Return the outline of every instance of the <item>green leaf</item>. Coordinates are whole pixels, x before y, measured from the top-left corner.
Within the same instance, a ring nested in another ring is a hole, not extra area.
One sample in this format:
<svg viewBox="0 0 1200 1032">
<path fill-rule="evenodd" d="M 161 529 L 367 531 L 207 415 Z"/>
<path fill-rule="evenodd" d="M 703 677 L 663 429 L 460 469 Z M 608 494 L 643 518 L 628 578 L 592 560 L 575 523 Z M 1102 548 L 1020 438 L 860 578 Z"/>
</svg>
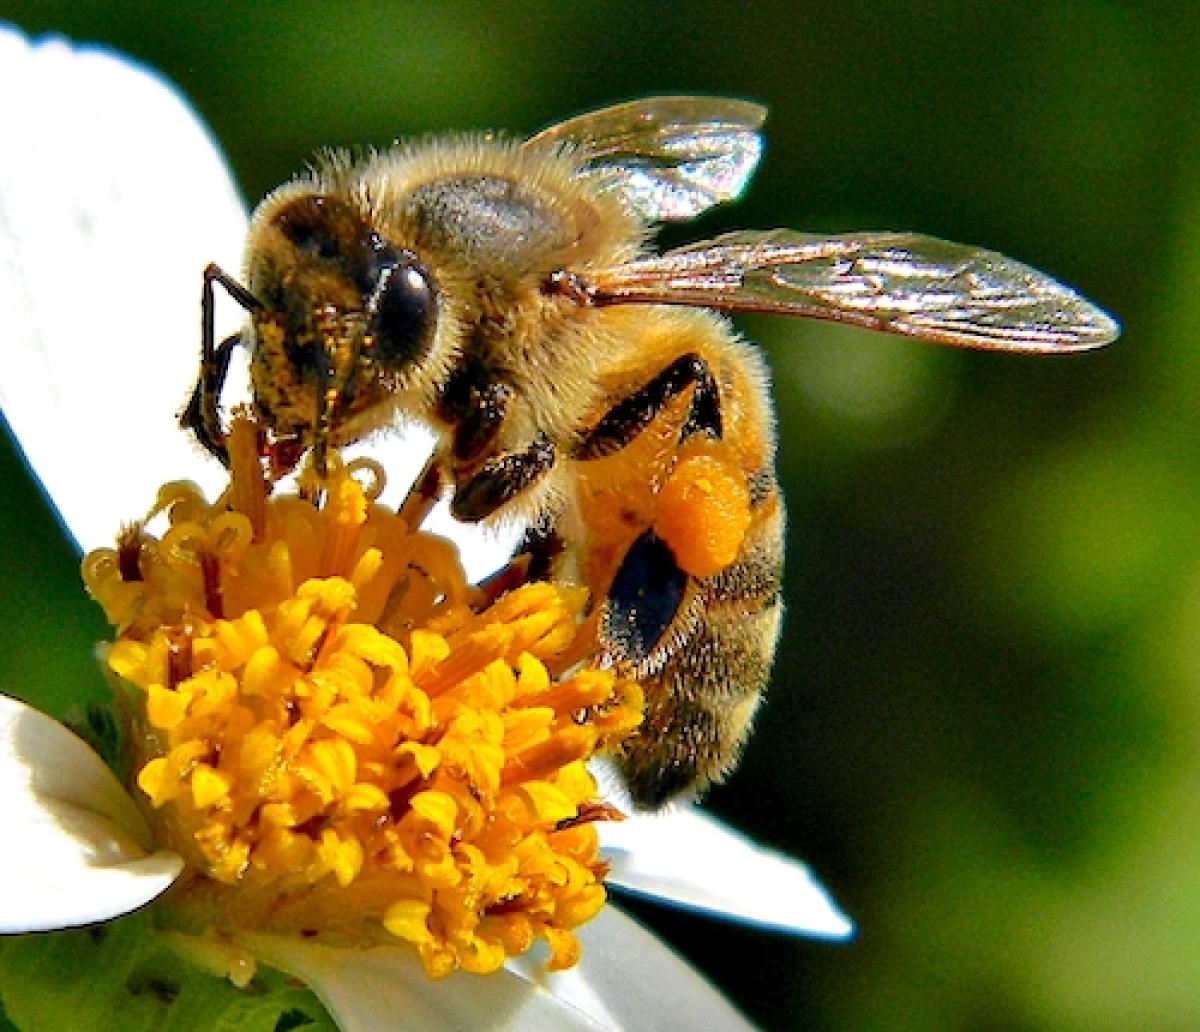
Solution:
<svg viewBox="0 0 1200 1032">
<path fill-rule="evenodd" d="M 244 990 L 197 966 L 173 948 L 169 938 L 159 933 L 151 914 L 143 913 L 87 929 L 0 939 L 0 1031 L 11 1028 L 26 1032 L 66 1029 L 103 1029 L 107 1032 L 266 1032 L 335 1032 L 336 1027 L 312 993 L 281 973 L 262 967 Z"/>
</svg>

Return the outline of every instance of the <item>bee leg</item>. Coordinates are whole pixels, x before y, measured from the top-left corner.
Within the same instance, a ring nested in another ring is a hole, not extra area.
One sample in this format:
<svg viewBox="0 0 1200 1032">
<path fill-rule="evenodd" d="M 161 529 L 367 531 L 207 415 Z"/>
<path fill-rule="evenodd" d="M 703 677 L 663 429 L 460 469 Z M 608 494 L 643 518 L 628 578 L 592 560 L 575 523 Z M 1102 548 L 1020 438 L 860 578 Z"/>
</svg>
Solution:
<svg viewBox="0 0 1200 1032">
<path fill-rule="evenodd" d="M 227 376 L 233 347 L 241 342 L 241 336 L 236 334 L 217 344 L 215 336 L 214 299 L 214 283 L 220 283 L 235 301 L 249 312 L 261 307 L 260 302 L 244 287 L 215 264 L 210 264 L 204 269 L 201 306 L 202 324 L 201 342 L 202 348 L 200 371 L 192 396 L 180 416 L 180 423 L 183 428 L 192 432 L 202 446 L 224 464 L 228 465 L 228 455 L 224 440 L 225 436 L 220 417 L 220 394 Z"/>
<path fill-rule="evenodd" d="M 565 542 L 553 526 L 543 521 L 526 529 L 522 539 L 508 563 L 481 581 L 478 586 L 482 589 L 489 604 L 505 593 L 527 582 L 551 580 L 555 574 L 555 563 L 565 550 Z"/>
<path fill-rule="evenodd" d="M 723 436 L 722 401 L 711 367 L 697 354 L 685 354 L 607 412 L 571 457 L 586 461 L 612 454 L 632 443 L 674 399 L 685 399 L 689 406 L 679 431 L 678 462 L 668 471 L 659 501 L 675 486 L 686 485 L 713 472 L 727 474 L 730 482 L 714 481 L 714 492 L 724 500 L 710 512 L 704 491 L 692 502 L 677 493 L 669 519 L 656 502 L 643 512 L 640 531 L 621 557 L 598 609 L 598 636 L 605 659 L 637 678 L 646 696 L 644 723 L 615 759 L 636 807 L 654 810 L 678 796 L 695 795 L 723 779 L 736 763 L 768 679 L 780 623 L 779 577 L 783 512 L 770 468 L 750 474 Z M 689 546 L 693 538 L 709 543 L 697 550 Z M 727 555 L 729 542 L 736 542 L 735 554 Z"/>
<path fill-rule="evenodd" d="M 518 549 L 516 554 L 529 556 L 529 578 L 535 580 L 550 580 L 553 576 L 557 560 L 564 552 L 565 544 L 561 536 L 554 527 L 543 522 L 528 528 Z"/>
<path fill-rule="evenodd" d="M 469 401 L 455 431 L 453 443 L 453 454 L 456 460 L 468 461 L 482 454 L 495 439 L 512 395 L 512 388 L 501 381 L 492 381 L 477 389 L 472 389 Z"/>
<path fill-rule="evenodd" d="M 545 437 L 539 437 L 523 452 L 511 452 L 495 456 L 487 460 L 478 472 L 459 485 L 451 501 L 450 511 L 454 518 L 469 522 L 481 521 L 534 484 L 554 466 L 555 450 Z"/>
<path fill-rule="evenodd" d="M 186 430 L 192 432 L 202 447 L 226 466 L 229 460 L 220 414 L 220 394 L 228 372 L 229 364 L 234 347 L 240 343 L 240 335 L 233 335 L 214 348 L 206 347 L 197 382 L 188 404 L 180 414 L 180 425 Z"/>
<path fill-rule="evenodd" d="M 480 593 L 480 601 L 475 608 L 478 612 L 491 605 L 502 596 L 527 583 L 532 579 L 529 575 L 531 563 L 529 554 L 517 553 L 505 565 L 480 581 L 477 586 Z"/>
<path fill-rule="evenodd" d="M 442 483 L 441 469 L 435 458 L 431 457 L 427 462 L 421 474 L 413 484 L 399 510 L 398 515 L 404 518 L 410 528 L 415 529 L 421 526 L 435 505 L 441 493 Z"/>
<path fill-rule="evenodd" d="M 697 686 L 681 675 L 681 664 L 688 662 L 679 652 L 691 653 L 703 628 L 695 612 L 697 582 L 679 567 L 669 546 L 649 528 L 637 538 L 627 552 L 609 588 L 601 613 L 598 635 L 608 656 L 634 675 L 645 690 L 646 708 L 642 729 L 625 744 L 617 762 L 636 806 L 653 809 L 677 794 L 699 784 L 704 743 L 712 739 L 715 713 L 696 703 Z"/>
<path fill-rule="evenodd" d="M 466 463 L 478 458 L 491 446 L 499 430 L 512 399 L 513 389 L 493 367 L 478 359 L 467 358 L 449 377 L 437 404 L 438 416 L 455 427 L 452 446 L 452 455 L 456 461 Z"/>
<path fill-rule="evenodd" d="M 651 529 L 646 529 L 631 545 L 610 585 L 601 625 L 602 638 L 615 658 L 636 665 L 645 662 L 663 639 L 687 598 L 691 577 L 680 568 L 670 547 Z"/>
<path fill-rule="evenodd" d="M 574 454 L 575 458 L 585 460 L 598 458 L 615 453 L 626 446 L 646 428 L 669 401 L 689 389 L 695 390 L 690 411 L 681 433 L 681 440 L 697 432 L 705 432 L 716 438 L 722 437 L 722 418 L 717 386 L 706 362 L 698 354 L 690 353 L 679 357 L 643 386 L 612 407 L 583 440 Z"/>
</svg>

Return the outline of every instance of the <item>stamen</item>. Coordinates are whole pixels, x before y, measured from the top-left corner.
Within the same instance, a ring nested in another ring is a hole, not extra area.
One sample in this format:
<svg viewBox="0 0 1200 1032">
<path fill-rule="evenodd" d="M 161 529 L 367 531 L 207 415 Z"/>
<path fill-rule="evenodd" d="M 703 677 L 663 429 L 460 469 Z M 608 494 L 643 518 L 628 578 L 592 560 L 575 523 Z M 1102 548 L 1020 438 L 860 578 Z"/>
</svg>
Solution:
<svg viewBox="0 0 1200 1032">
<path fill-rule="evenodd" d="M 140 581 L 142 577 L 140 567 L 140 560 L 142 541 L 142 529 L 140 524 L 133 523 L 123 528 L 118 536 L 117 551 L 117 558 L 118 566 L 122 580 L 128 582 Z"/>
<path fill-rule="evenodd" d="M 261 450 L 255 425 L 249 418 L 236 418 L 226 439 L 230 462 L 233 472 L 230 485 L 232 508 L 249 519 L 254 538 L 260 537 L 264 531 L 267 493 L 265 481 L 261 475 L 254 475 L 259 468 Z"/>
</svg>

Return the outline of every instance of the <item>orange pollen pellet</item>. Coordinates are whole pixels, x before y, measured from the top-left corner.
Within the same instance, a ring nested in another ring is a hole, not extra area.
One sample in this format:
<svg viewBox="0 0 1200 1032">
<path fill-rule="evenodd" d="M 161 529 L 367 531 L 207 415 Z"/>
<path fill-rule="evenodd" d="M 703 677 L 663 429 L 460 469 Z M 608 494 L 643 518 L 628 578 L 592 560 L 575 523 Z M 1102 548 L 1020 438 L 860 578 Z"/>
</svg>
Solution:
<svg viewBox="0 0 1200 1032">
<path fill-rule="evenodd" d="M 707 450 L 682 457 L 675 465 L 659 493 L 655 531 L 671 548 L 681 569 L 696 577 L 712 576 L 728 566 L 736 559 L 751 520 L 750 495 L 745 475 L 737 465 Z"/>
</svg>

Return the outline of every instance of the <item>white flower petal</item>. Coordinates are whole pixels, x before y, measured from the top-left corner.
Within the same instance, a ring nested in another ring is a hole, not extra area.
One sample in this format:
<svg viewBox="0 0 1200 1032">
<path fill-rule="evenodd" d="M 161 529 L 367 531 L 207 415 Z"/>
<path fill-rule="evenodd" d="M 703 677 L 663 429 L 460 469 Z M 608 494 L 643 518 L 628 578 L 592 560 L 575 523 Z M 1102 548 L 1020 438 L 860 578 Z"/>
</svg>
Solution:
<svg viewBox="0 0 1200 1032">
<path fill-rule="evenodd" d="M 32 793 L 93 812 L 112 821 L 128 836 L 147 846 L 151 843 L 150 831 L 135 804 L 108 766 L 83 740 L 51 717 L 12 697 L 0 695 L 0 795 L 0 803 L 6 803 L 10 793 Z"/>
<path fill-rule="evenodd" d="M 92 813 L 51 800 L 36 807 L 3 807 L 9 841 L 19 845 L 6 847 L 0 867 L 0 934 L 55 930 L 97 923 L 132 912 L 159 896 L 177 879 L 183 865 L 179 855 L 164 851 L 150 855 L 118 832 L 114 824 Z"/>
<path fill-rule="evenodd" d="M 305 981 L 325 1004 L 343 1032 L 434 1032 L 445 1029 L 468 1029 L 474 1032 L 500 1032 L 507 1029 L 525 1032 L 595 1032 L 604 1026 L 523 978 L 504 969 L 490 976 L 474 976 L 459 972 L 435 983 L 426 976 L 413 949 L 406 947 L 383 947 L 366 950 L 338 949 L 289 937 L 246 933 L 235 940 L 260 959 Z"/>
<path fill-rule="evenodd" d="M 523 528 L 515 524 L 505 524 L 497 528 L 486 525 L 461 523 L 450 517 L 448 500 L 443 500 L 434 509 L 422 528 L 450 539 L 457 545 L 461 562 L 468 582 L 476 583 L 504 565 L 513 554 L 523 534 Z"/>
<path fill-rule="evenodd" d="M 5 831 L 5 848 L 0 851 L 0 933 L 25 932 L 76 926 L 115 917 L 141 906 L 167 889 L 183 867 L 181 857 L 163 852 L 147 856 L 148 833 L 140 814 L 111 771 L 85 743 L 52 719 L 14 699 L 0 695 L 0 815 Z"/>
<path fill-rule="evenodd" d="M 606 1028 L 635 1030 L 652 1029 L 702 1029 L 706 1032 L 739 1032 L 753 1028 L 741 1014 L 694 969 L 630 917 L 607 905 L 594 919 L 575 931 L 584 949 L 579 964 L 568 971 L 540 974 L 528 957 L 513 959 L 508 965 L 544 987 L 564 1001 L 599 1018 Z"/>
<path fill-rule="evenodd" d="M 78 544 L 84 549 L 111 542 L 117 528 L 152 503 L 159 483 L 192 476 L 211 490 L 220 488 L 221 472 L 176 426 L 176 417 L 193 384 L 199 359 L 199 304 L 202 269 L 211 260 L 237 271 L 245 225 L 244 209 L 222 158 L 193 112 L 169 84 L 151 71 L 96 47 L 73 48 L 60 39 L 29 43 L 19 33 L 0 27 L 0 137 L 0 333 L 6 359 L 0 377 L 0 406 L 27 457 Z M 242 318 L 232 303 L 219 307 L 223 329 Z"/>
<path fill-rule="evenodd" d="M 788 932 L 840 939 L 853 935 L 854 927 L 804 865 L 784 854 L 760 846 L 718 820 L 688 805 L 658 813 L 633 815 L 624 821 L 599 823 L 602 855 L 613 863 L 608 883 L 629 892 L 673 904 Z"/>
</svg>

